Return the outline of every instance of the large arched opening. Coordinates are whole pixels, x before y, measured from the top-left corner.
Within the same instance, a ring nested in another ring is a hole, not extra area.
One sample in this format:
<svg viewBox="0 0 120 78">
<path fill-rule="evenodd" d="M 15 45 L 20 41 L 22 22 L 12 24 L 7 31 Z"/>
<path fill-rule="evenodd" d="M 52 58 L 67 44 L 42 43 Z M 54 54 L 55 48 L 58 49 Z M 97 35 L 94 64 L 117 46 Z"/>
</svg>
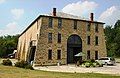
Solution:
<svg viewBox="0 0 120 78">
<path fill-rule="evenodd" d="M 75 55 L 81 52 L 82 52 L 82 39 L 80 38 L 81 37 L 75 34 L 74 34 L 70 36 L 69 35 L 67 42 L 67 63 L 70 64 L 70 63 L 74 63 L 78 60 L 76 56 L 75 58 Z M 82 60 L 82 57 L 79 57 L 80 60 Z"/>
</svg>

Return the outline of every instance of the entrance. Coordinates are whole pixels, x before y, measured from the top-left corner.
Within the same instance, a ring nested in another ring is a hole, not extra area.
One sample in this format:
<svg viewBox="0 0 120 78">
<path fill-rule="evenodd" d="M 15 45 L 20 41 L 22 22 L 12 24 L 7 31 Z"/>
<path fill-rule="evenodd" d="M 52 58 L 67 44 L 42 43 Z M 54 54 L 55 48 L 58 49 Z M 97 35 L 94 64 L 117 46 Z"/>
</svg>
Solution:
<svg viewBox="0 0 120 78">
<path fill-rule="evenodd" d="M 72 35 L 68 38 L 67 43 L 67 62 L 68 64 L 72 63 L 76 63 L 78 59 L 82 60 L 82 57 L 75 57 L 75 55 L 81 52 L 82 52 L 82 42 L 81 38 L 77 35 Z"/>
</svg>

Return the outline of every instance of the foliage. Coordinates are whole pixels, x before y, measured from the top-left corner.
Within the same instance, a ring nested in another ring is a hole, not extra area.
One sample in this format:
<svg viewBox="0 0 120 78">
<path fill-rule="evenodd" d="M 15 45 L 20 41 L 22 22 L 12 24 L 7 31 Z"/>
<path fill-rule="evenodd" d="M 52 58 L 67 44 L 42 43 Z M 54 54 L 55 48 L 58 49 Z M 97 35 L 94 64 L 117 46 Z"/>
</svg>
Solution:
<svg viewBox="0 0 120 78">
<path fill-rule="evenodd" d="M 120 57 L 120 20 L 118 20 L 113 27 L 111 26 L 106 26 L 105 29 L 106 43 L 107 51 L 107 55 L 111 57 L 115 57 L 113 56 L 117 57 Z"/>
<path fill-rule="evenodd" d="M 12 64 L 11 60 L 7 59 L 8 60 L 3 60 L 2 64 L 8 66 L 12 66 Z"/>
<path fill-rule="evenodd" d="M 1 36 L 0 39 L 0 57 L 4 57 L 8 55 L 9 54 L 13 53 L 14 49 L 17 49 L 17 44 L 19 35 L 12 36 L 8 35 L 6 36 Z"/>
<path fill-rule="evenodd" d="M 103 67 L 102 63 L 100 63 L 98 62 L 93 59 L 89 60 L 88 60 L 83 63 L 82 62 L 82 67 Z"/>
<path fill-rule="evenodd" d="M 23 61 L 16 62 L 15 66 L 17 67 L 29 69 L 33 70 L 33 67 L 29 64 L 28 63 L 28 62 L 21 60 Z"/>
</svg>

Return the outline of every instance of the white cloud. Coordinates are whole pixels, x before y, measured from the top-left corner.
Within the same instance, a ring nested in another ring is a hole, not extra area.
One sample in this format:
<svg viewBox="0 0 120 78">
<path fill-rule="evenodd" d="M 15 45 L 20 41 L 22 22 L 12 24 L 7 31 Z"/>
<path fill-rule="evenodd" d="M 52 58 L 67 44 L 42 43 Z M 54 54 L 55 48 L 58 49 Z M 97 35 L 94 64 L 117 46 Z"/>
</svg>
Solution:
<svg viewBox="0 0 120 78">
<path fill-rule="evenodd" d="M 95 10 L 98 5 L 98 4 L 92 1 L 84 1 L 82 2 L 80 1 L 76 3 L 72 3 L 65 6 L 62 10 L 63 12 L 74 15 L 81 16 L 85 16 L 90 15 L 88 14 L 95 11 Z"/>
<path fill-rule="evenodd" d="M 0 4 L 5 2 L 5 0 L 0 0 Z"/>
<path fill-rule="evenodd" d="M 12 22 L 8 24 L 7 24 L 5 28 L 6 29 L 0 29 L 0 35 L 5 35 L 9 34 L 12 35 L 16 34 L 17 29 L 18 25 L 16 22 Z"/>
<path fill-rule="evenodd" d="M 11 12 L 13 15 L 14 19 L 18 20 L 18 19 L 22 18 L 21 17 L 24 13 L 24 9 L 12 9 Z"/>
<path fill-rule="evenodd" d="M 116 6 L 113 6 L 109 8 L 101 14 L 98 20 L 104 22 L 108 25 L 114 25 L 117 20 L 120 19 L 120 8 Z"/>
</svg>

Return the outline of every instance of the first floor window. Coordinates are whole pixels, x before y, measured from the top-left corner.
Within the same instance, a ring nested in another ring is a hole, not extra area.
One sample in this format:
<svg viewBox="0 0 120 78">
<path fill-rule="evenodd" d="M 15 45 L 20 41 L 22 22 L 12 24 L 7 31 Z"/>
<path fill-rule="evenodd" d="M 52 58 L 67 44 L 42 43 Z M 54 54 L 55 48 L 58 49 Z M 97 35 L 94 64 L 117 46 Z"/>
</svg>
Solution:
<svg viewBox="0 0 120 78">
<path fill-rule="evenodd" d="M 57 50 L 57 59 L 61 59 L 61 50 Z"/>
<path fill-rule="evenodd" d="M 87 53 L 87 60 L 91 59 L 90 58 L 90 50 L 88 50 Z"/>
<path fill-rule="evenodd" d="M 98 51 L 95 51 L 95 60 L 99 59 L 98 58 Z"/>
<path fill-rule="evenodd" d="M 48 60 L 51 60 L 52 58 L 52 50 L 48 50 Z"/>
</svg>

